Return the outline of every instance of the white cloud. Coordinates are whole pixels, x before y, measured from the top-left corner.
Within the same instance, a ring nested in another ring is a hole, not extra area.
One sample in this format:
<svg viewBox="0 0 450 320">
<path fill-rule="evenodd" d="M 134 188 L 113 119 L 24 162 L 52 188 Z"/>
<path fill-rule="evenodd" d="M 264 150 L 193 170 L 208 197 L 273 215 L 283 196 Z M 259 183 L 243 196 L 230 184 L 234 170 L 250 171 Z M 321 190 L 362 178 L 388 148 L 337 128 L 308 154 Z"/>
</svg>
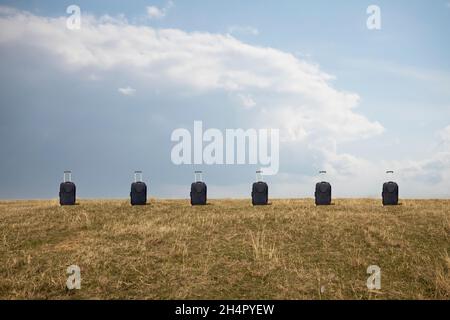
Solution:
<svg viewBox="0 0 450 320">
<path fill-rule="evenodd" d="M 150 18 L 160 19 L 164 17 L 165 17 L 165 12 L 157 7 L 153 6 L 148 6 L 147 9 L 147 13 Z"/>
<path fill-rule="evenodd" d="M 373 122 L 354 111 L 359 101 L 359 95 L 334 89 L 330 82 L 334 78 L 324 72 L 316 65 L 300 60 L 293 55 L 273 48 L 248 45 L 230 36 L 203 32 L 190 33 L 175 29 L 155 29 L 150 27 L 130 25 L 122 19 L 106 21 L 85 15 L 81 31 L 73 32 L 65 28 L 65 17 L 57 18 L 40 17 L 26 12 L 15 11 L 2 15 L 0 19 L 0 46 L 18 44 L 54 56 L 57 62 L 70 69 L 88 69 L 97 74 L 115 70 L 125 70 L 129 79 L 144 78 L 147 85 L 155 89 L 162 85 L 197 92 L 221 90 L 253 98 L 244 100 L 244 106 L 254 105 L 255 100 L 264 102 L 259 104 L 258 123 L 263 122 L 268 126 L 280 128 L 284 139 L 296 141 L 307 137 L 311 141 L 319 138 L 328 137 L 337 142 L 360 139 L 380 134 L 384 128 L 377 122 Z"/>
<path fill-rule="evenodd" d="M 229 34 L 233 34 L 240 35 L 238 34 L 247 35 L 252 35 L 254 36 L 259 35 L 259 31 L 257 28 L 250 26 L 239 26 L 236 25 L 228 27 L 228 32 Z"/>
<path fill-rule="evenodd" d="M 238 94 L 237 96 L 243 106 L 247 108 L 251 108 L 255 106 L 256 104 L 256 103 L 252 97 L 251 95 L 242 94 Z"/>
<path fill-rule="evenodd" d="M 118 92 L 122 94 L 122 95 L 131 96 L 135 95 L 136 91 L 135 89 L 128 86 L 128 87 L 123 88 L 119 88 L 118 91 Z"/>
<path fill-rule="evenodd" d="M 395 161 L 391 163 L 391 166 L 397 170 L 402 178 L 409 183 L 413 183 L 420 184 L 416 187 L 423 189 L 424 185 L 428 188 L 433 185 L 442 192 L 448 190 L 448 181 L 450 181 L 450 125 L 437 132 L 438 141 L 436 149 L 429 157 L 421 160 Z M 426 190 L 421 191 L 426 193 Z M 438 191 L 432 189 L 431 191 Z"/>
<path fill-rule="evenodd" d="M 174 2 L 172 1 L 168 1 L 168 2 L 164 8 L 161 8 L 161 9 L 155 6 L 149 6 L 145 9 L 147 9 L 147 15 L 148 15 L 150 19 L 161 19 L 165 17 L 170 9 L 174 6 Z"/>
<path fill-rule="evenodd" d="M 438 137 L 440 142 L 440 146 L 444 148 L 448 151 L 450 151 L 450 125 L 449 125 L 445 127 L 445 128 L 438 132 Z"/>
<path fill-rule="evenodd" d="M 427 159 L 419 161 L 410 161 L 406 162 L 406 166 L 401 169 L 402 174 L 407 180 L 420 181 L 429 184 L 437 184 L 443 182 L 445 179 L 445 177 L 450 177 L 450 152 L 438 152 Z"/>
<path fill-rule="evenodd" d="M 238 98 L 243 114 L 248 113 L 246 127 L 279 128 L 284 143 L 303 143 L 304 149 L 292 148 L 293 154 L 314 153 L 321 156 L 315 161 L 333 173 L 347 175 L 352 173 L 353 168 L 365 165 L 365 161 L 349 154 L 338 154 L 337 145 L 342 142 L 367 138 L 381 134 L 384 129 L 378 122 L 370 120 L 355 111 L 360 99 L 357 94 L 335 89 L 332 84 L 334 77 L 322 71 L 318 65 L 298 59 L 295 55 L 272 48 L 249 45 L 229 35 L 215 34 L 203 32 L 187 32 L 176 29 L 157 29 L 146 26 L 129 24 L 125 19 L 104 19 L 91 16 L 83 16 L 83 27 L 75 33 L 65 28 L 65 17 L 53 18 L 37 16 L 27 12 L 11 10 L 0 11 L 0 47 L 21 46 L 39 54 L 51 57 L 52 63 L 68 72 L 85 71 L 102 79 L 108 79 L 120 71 L 122 81 L 128 81 L 148 88 L 148 92 L 160 91 L 175 95 L 179 93 L 198 94 L 221 91 Z M 130 87 L 118 88 L 119 94 L 134 95 L 137 91 Z"/>
</svg>

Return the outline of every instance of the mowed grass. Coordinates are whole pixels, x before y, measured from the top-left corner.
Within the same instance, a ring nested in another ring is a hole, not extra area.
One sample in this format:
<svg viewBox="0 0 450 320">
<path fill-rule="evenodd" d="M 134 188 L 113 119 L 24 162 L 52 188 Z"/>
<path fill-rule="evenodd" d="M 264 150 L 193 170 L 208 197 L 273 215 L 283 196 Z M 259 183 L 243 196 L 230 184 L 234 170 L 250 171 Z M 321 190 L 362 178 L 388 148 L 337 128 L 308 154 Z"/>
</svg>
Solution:
<svg viewBox="0 0 450 320">
<path fill-rule="evenodd" d="M 81 200 L 77 206 L 61 208 L 56 201 L 0 201 L 0 299 L 450 299 L 450 200 L 403 200 L 400 207 L 382 207 L 378 199 L 336 200 L 333 206 L 315 207 L 312 199 L 288 200 L 274 200 L 270 206 L 252 207 L 249 200 L 211 200 L 208 206 L 192 208 L 187 200 L 153 200 L 145 207 L 131 207 L 127 200 L 89 201 Z M 68 291 L 66 287 L 67 267 L 74 264 L 81 268 L 81 290 Z M 381 269 L 381 290 L 368 290 L 366 283 L 369 276 L 366 272 L 369 265 L 378 265 Z"/>
</svg>

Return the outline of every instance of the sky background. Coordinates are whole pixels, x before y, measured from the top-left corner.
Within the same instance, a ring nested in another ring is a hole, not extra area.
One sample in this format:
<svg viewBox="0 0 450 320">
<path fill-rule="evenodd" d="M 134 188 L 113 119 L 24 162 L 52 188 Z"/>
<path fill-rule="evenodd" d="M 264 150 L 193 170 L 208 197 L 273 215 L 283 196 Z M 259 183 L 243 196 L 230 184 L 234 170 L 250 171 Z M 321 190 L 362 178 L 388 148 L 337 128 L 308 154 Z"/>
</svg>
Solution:
<svg viewBox="0 0 450 320">
<path fill-rule="evenodd" d="M 175 166 L 171 160 L 171 133 L 178 128 L 185 128 L 192 132 L 194 120 L 202 120 L 205 128 L 231 129 L 279 128 L 281 137 L 279 175 L 266 177 L 271 197 L 312 197 L 319 170 L 326 169 L 336 197 L 379 197 L 386 170 L 395 170 L 394 178 L 400 185 L 400 196 L 406 198 L 450 198 L 450 1 L 221 1 L 0 1 L 0 199 L 56 198 L 63 171 L 71 169 L 80 198 L 124 198 L 128 196 L 133 170 L 143 170 L 151 197 L 188 198 L 194 170 L 203 170 L 210 197 L 248 197 L 257 165 Z M 68 30 L 66 8 L 73 3 L 81 8 L 81 30 Z M 366 25 L 368 5 L 378 5 L 381 10 L 381 30 L 369 30 Z"/>
</svg>

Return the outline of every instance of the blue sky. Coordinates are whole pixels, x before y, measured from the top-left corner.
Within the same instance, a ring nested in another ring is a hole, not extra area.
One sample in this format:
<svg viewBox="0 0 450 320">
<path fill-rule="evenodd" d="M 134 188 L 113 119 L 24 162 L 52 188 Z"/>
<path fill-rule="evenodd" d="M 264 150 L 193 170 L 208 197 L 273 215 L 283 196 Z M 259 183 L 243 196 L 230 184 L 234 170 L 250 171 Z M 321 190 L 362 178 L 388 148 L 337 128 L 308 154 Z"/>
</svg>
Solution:
<svg viewBox="0 0 450 320">
<path fill-rule="evenodd" d="M 150 194 L 159 197 L 187 197 L 194 167 L 176 166 L 170 162 L 170 132 L 179 127 L 192 128 L 194 120 L 203 120 L 205 126 L 219 129 L 277 127 L 282 135 L 280 175 L 266 178 L 271 186 L 271 195 L 278 197 L 310 197 L 318 169 L 327 168 L 337 196 L 357 196 L 378 197 L 385 169 L 395 169 L 403 197 L 450 197 L 450 43 L 447 38 L 450 27 L 450 2 L 445 0 L 417 1 L 172 1 L 95 1 L 2 1 L 0 44 L 1 70 L 0 142 L 4 151 L 0 161 L 0 198 L 54 198 L 63 170 L 71 168 L 82 197 L 127 197 L 132 170 L 142 169 L 150 183 Z M 203 166 L 212 197 L 247 197 L 255 166 Z M 77 4 L 82 10 L 82 25 L 79 31 L 62 30 L 67 7 Z M 381 8 L 381 30 L 368 30 L 366 8 L 373 4 Z M 166 12 L 158 18 L 148 16 L 150 5 Z M 253 103 L 251 108 L 242 107 L 242 96 Z M 122 95 L 119 88 L 132 88 L 134 94 Z M 263 87 L 260 81 L 267 81 L 271 86 Z"/>
</svg>

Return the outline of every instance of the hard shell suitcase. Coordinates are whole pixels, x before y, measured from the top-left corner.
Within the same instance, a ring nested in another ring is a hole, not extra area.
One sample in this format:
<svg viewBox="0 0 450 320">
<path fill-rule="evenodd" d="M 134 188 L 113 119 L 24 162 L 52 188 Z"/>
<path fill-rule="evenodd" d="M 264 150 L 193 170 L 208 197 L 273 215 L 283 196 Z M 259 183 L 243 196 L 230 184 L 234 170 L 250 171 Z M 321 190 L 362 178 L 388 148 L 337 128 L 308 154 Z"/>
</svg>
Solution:
<svg viewBox="0 0 450 320">
<path fill-rule="evenodd" d="M 325 181 L 323 181 L 317 183 L 315 189 L 315 204 L 318 205 L 329 205 L 331 204 L 332 196 L 332 188 L 330 183 Z M 326 174 L 326 171 L 320 171 L 320 174 Z"/>
<path fill-rule="evenodd" d="M 202 172 L 200 171 L 195 171 L 195 181 L 191 185 L 190 197 L 191 201 L 191 205 L 206 205 L 207 201 L 207 186 L 202 180 Z"/>
<path fill-rule="evenodd" d="M 131 185 L 131 190 L 130 195 L 131 201 L 131 205 L 135 206 L 136 205 L 146 205 L 147 201 L 147 186 L 142 180 L 142 172 L 140 171 L 135 171 L 134 176 L 134 181 Z"/>
<path fill-rule="evenodd" d="M 382 196 L 382 201 L 384 206 L 389 205 L 398 205 L 399 201 L 399 187 L 397 183 L 392 181 L 388 181 L 388 182 L 383 183 Z M 393 171 L 388 171 L 385 173 L 389 174 L 393 174 Z"/>
<path fill-rule="evenodd" d="M 62 206 L 71 205 L 75 205 L 76 201 L 76 186 L 71 180 L 71 171 L 64 171 L 64 174 L 63 181 L 60 185 L 59 194 L 60 205 Z"/>
<path fill-rule="evenodd" d="M 251 194 L 252 198 L 252 205 L 267 205 L 268 203 L 268 186 L 266 182 L 262 181 L 262 178 L 261 171 L 257 171 L 256 181 L 252 186 L 252 190 Z"/>
</svg>

